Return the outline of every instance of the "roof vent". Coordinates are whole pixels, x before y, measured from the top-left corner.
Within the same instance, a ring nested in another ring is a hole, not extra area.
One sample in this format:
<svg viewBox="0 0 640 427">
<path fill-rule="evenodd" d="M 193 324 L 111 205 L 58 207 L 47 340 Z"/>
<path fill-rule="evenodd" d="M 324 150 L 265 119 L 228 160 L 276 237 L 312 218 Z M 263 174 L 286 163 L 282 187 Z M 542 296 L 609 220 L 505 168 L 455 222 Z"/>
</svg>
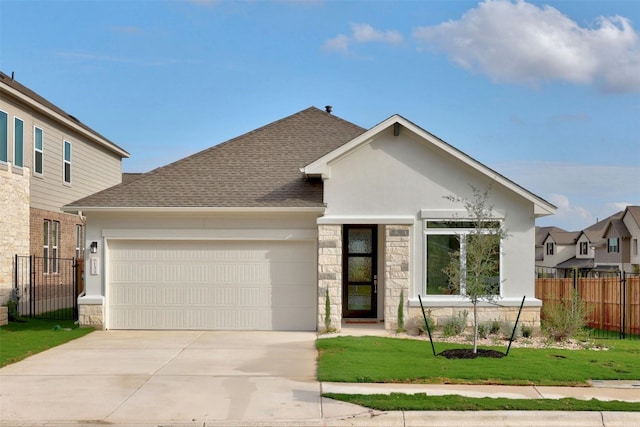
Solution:
<svg viewBox="0 0 640 427">
<path fill-rule="evenodd" d="M 331 113 L 332 111 L 332 107 L 331 105 L 327 105 L 326 107 L 325 105 L 325 110 L 327 113 Z"/>
</svg>

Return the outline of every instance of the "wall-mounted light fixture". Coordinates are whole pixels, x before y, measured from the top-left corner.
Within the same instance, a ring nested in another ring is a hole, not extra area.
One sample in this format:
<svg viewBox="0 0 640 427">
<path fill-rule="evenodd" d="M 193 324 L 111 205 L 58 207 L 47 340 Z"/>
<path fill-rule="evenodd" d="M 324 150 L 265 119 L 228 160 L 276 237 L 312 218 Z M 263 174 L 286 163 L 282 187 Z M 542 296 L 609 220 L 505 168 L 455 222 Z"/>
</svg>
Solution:
<svg viewBox="0 0 640 427">
<path fill-rule="evenodd" d="M 94 254 L 97 253 L 98 247 L 98 242 L 96 241 L 92 241 L 90 245 L 90 253 Z"/>
</svg>

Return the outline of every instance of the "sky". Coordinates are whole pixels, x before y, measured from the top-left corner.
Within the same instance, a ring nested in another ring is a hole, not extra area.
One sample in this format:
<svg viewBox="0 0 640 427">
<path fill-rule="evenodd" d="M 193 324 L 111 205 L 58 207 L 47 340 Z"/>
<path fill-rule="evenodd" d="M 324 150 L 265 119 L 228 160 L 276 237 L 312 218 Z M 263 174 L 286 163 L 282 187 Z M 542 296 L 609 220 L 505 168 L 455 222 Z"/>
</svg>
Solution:
<svg viewBox="0 0 640 427">
<path fill-rule="evenodd" d="M 365 128 L 372 127 L 397 113 L 558 207 L 555 215 L 537 220 L 536 224 L 578 231 L 631 205 L 640 205 L 640 2 L 635 0 L 493 1 L 332 1 L 114 0 L 0 0 L 0 69 L 78 119 L 128 151 L 132 157 L 123 161 L 124 172 L 146 172 L 307 108 L 333 105 L 333 114 Z"/>
</svg>

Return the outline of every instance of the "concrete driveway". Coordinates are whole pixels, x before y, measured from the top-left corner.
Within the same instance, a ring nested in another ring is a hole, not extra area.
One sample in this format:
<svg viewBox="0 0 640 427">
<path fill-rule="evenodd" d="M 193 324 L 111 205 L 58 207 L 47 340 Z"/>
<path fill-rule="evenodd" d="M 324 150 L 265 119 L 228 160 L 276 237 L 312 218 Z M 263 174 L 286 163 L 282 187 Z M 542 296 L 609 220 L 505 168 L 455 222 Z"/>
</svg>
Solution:
<svg viewBox="0 0 640 427">
<path fill-rule="evenodd" d="M 79 339 L 0 369 L 0 418 L 3 424 L 14 422 L 22 424 L 52 422 L 109 423 L 120 424 L 176 421 L 181 422 L 251 420 L 322 420 L 320 385 L 315 378 L 316 364 L 315 333 L 308 332 L 98 331 Z"/>
</svg>

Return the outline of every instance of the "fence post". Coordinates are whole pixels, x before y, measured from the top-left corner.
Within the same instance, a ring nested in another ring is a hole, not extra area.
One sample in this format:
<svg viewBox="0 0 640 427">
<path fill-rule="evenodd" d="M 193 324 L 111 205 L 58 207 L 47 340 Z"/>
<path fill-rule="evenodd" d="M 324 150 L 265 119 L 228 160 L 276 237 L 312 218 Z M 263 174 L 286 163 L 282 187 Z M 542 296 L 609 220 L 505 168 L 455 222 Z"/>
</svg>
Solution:
<svg viewBox="0 0 640 427">
<path fill-rule="evenodd" d="M 621 321 L 620 336 L 623 340 L 626 336 L 626 272 L 622 270 L 620 283 L 621 289 Z"/>
</svg>

